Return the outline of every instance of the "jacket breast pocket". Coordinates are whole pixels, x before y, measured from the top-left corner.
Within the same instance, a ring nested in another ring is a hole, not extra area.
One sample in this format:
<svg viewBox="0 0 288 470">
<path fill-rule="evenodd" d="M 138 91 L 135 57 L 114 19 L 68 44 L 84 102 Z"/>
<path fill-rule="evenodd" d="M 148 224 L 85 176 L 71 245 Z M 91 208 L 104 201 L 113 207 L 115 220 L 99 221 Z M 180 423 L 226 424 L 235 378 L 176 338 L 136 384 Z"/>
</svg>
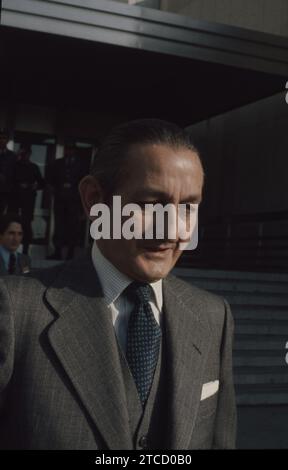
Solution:
<svg viewBox="0 0 288 470">
<path fill-rule="evenodd" d="M 216 412 L 218 400 L 218 391 L 211 396 L 200 401 L 200 403 L 198 411 L 198 419 L 206 418 L 207 417 L 211 416 Z"/>
</svg>

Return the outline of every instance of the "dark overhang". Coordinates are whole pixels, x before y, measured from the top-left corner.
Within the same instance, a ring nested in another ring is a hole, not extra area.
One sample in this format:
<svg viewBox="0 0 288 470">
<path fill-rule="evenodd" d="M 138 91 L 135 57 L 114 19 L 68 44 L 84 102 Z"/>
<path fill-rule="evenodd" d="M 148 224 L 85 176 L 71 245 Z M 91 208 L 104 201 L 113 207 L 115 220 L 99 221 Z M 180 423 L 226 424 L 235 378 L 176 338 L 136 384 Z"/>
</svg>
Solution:
<svg viewBox="0 0 288 470">
<path fill-rule="evenodd" d="M 190 18 L 143 7 L 126 5 L 115 1 L 102 0 L 2 0 L 2 25 L 7 26 L 99 42 L 109 44 L 155 52 L 222 64 L 280 75 L 288 75 L 288 39 L 276 36 L 238 28 L 200 21 L 196 21 Z"/>
<path fill-rule="evenodd" d="M 0 75 L 0 99 L 9 109 L 22 103 L 49 106 L 60 111 L 75 110 L 91 111 L 94 117 L 97 113 L 104 128 L 125 119 L 141 117 L 156 117 L 171 120 L 185 126 L 283 91 L 283 101 L 288 72 L 288 39 L 217 25 L 194 21 L 182 16 L 106 0 L 60 0 L 56 1 L 34 0 L 3 0 L 1 47 L 4 58 L 0 59 L 6 73 Z"/>
</svg>

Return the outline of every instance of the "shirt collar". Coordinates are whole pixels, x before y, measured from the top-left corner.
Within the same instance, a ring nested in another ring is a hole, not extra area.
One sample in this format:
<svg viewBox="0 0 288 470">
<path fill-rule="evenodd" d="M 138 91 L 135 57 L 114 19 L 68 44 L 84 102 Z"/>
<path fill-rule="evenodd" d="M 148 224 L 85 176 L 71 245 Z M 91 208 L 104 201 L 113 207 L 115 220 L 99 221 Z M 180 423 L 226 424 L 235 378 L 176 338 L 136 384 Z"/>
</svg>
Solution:
<svg viewBox="0 0 288 470">
<path fill-rule="evenodd" d="M 94 241 L 92 249 L 92 261 L 99 278 L 107 305 L 109 306 L 118 299 L 118 298 L 133 280 L 129 277 L 117 269 L 102 253 L 97 245 L 96 241 Z M 162 284 L 162 280 L 160 280 L 150 284 L 154 293 L 154 298 L 158 309 L 161 311 L 163 303 Z"/>
</svg>

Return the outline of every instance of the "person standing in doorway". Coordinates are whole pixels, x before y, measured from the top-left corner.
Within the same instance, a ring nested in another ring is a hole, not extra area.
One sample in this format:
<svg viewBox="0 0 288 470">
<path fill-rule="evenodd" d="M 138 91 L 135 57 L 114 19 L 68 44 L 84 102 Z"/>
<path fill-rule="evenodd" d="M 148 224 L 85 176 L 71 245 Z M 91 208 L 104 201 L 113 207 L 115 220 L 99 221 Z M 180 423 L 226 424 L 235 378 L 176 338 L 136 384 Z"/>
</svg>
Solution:
<svg viewBox="0 0 288 470">
<path fill-rule="evenodd" d="M 10 212 L 14 211 L 15 207 L 14 201 L 15 179 L 15 169 L 17 157 L 16 157 L 15 153 L 8 149 L 7 146 L 9 139 L 9 134 L 6 129 L 2 128 L 0 131 L 0 215 L 6 212 Z"/>
<path fill-rule="evenodd" d="M 15 193 L 17 212 L 20 212 L 23 224 L 24 235 L 23 236 L 23 253 L 28 254 L 29 245 L 33 239 L 32 223 L 34 215 L 34 210 L 37 191 L 43 189 L 44 185 L 44 181 L 42 177 L 38 166 L 30 161 L 31 153 L 31 145 L 27 144 L 21 144 L 18 156 L 18 160 L 16 164 L 15 174 L 16 194 Z"/>
<path fill-rule="evenodd" d="M 68 249 L 66 259 L 72 259 L 74 254 L 74 249 L 78 242 L 78 236 L 79 222 L 81 218 L 81 203 L 78 190 L 79 183 L 83 177 L 87 172 L 86 164 L 81 159 L 77 153 L 77 148 L 74 142 L 69 141 L 65 143 L 64 152 L 64 157 L 55 160 L 47 174 L 47 182 L 52 188 L 54 195 L 54 220 L 55 226 L 53 240 L 55 250 L 53 254 L 47 258 L 52 259 L 62 259 L 63 253 L 63 249 L 66 245 Z"/>
</svg>

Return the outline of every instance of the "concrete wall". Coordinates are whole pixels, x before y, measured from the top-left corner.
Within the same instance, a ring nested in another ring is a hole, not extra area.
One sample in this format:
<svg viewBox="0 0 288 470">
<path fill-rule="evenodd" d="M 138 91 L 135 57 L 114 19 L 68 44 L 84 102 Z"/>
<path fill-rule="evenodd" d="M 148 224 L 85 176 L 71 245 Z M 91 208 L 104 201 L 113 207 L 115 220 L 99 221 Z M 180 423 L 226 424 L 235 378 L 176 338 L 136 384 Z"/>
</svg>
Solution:
<svg viewBox="0 0 288 470">
<path fill-rule="evenodd" d="M 161 9 L 163 10 L 190 16 L 194 19 L 220 23 L 239 27 L 288 37 L 288 4 L 287 0 L 161 0 Z"/>
<path fill-rule="evenodd" d="M 191 133 L 201 152 L 206 175 L 206 180 L 204 200 L 202 207 L 203 215 L 208 216 L 270 212 L 288 210 L 288 109 L 288 105 L 285 100 L 285 92 L 234 110 L 189 127 Z"/>
</svg>

